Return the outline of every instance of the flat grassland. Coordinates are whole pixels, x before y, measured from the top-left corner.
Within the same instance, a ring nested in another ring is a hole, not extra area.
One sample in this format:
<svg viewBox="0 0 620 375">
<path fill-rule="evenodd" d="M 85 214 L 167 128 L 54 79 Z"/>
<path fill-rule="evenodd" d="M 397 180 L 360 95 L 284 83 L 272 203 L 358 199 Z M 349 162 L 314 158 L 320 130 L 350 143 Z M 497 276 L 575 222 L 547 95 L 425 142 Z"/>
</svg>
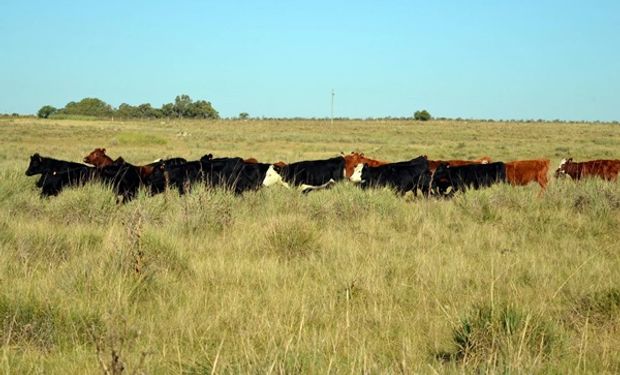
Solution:
<svg viewBox="0 0 620 375">
<path fill-rule="evenodd" d="M 172 192 L 149 198 L 143 191 L 136 200 L 118 207 L 111 191 L 97 184 L 69 190 L 52 199 L 39 199 L 35 178 L 23 175 L 31 153 L 78 161 L 95 147 L 105 147 L 112 157 L 121 156 L 137 165 L 172 155 L 195 159 L 203 155 L 254 157 L 262 161 L 294 161 L 329 157 L 356 149 L 378 159 L 398 161 L 425 154 L 432 158 L 474 158 L 487 155 L 500 161 L 548 157 L 554 171 L 562 157 L 572 156 L 577 160 L 620 157 L 620 125 L 585 124 L 369 121 L 324 122 L 318 121 L 92 121 L 1 119 L 0 130 L 0 368 L 6 373 L 99 373 L 124 368 L 124 373 L 412 373 L 489 372 L 620 373 L 620 184 L 594 180 L 577 182 L 551 179 L 548 191 L 538 198 L 539 186 L 515 187 L 504 185 L 458 195 L 452 201 L 398 196 L 387 190 L 363 191 L 347 183 L 305 196 L 278 186 L 237 197 L 225 191 L 199 188 L 183 198 Z"/>
</svg>

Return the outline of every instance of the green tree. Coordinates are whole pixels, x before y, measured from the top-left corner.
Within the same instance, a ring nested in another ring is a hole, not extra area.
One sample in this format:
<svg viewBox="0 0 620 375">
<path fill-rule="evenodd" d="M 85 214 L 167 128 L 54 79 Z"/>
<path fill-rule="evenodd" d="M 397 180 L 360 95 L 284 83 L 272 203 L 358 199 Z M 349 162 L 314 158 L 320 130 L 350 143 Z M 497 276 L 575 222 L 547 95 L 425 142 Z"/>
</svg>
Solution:
<svg viewBox="0 0 620 375">
<path fill-rule="evenodd" d="M 425 110 L 419 110 L 414 113 L 414 119 L 418 121 L 427 121 L 431 119 L 432 118 L 429 112 Z"/>
<path fill-rule="evenodd" d="M 138 110 L 141 118 L 161 118 L 162 116 L 161 110 L 152 107 L 150 103 L 146 103 L 138 106 Z"/>
<path fill-rule="evenodd" d="M 192 100 L 189 95 L 178 95 L 175 99 L 174 107 L 174 111 L 177 117 L 193 117 Z"/>
<path fill-rule="evenodd" d="M 111 106 L 103 101 L 97 98 L 85 98 L 78 102 L 71 102 L 66 105 L 62 112 L 70 115 L 80 115 L 100 117 L 108 117 L 113 116 L 114 112 Z"/>
<path fill-rule="evenodd" d="M 163 116 L 166 117 L 170 118 L 171 117 L 176 117 L 176 113 L 175 111 L 174 104 L 170 103 L 169 103 L 162 105 L 161 110 Z"/>
<path fill-rule="evenodd" d="M 132 106 L 126 103 L 122 103 L 118 108 L 116 111 L 115 116 L 117 116 L 123 118 L 135 118 L 140 117 L 140 112 L 138 108 L 134 106 Z"/>
<path fill-rule="evenodd" d="M 249 114 L 246 112 L 242 112 L 239 114 L 239 118 L 242 119 L 247 119 L 249 118 Z"/>
<path fill-rule="evenodd" d="M 37 112 L 37 116 L 40 118 L 47 118 L 58 110 L 54 107 L 50 105 L 46 105 L 42 107 L 41 107 L 39 111 Z"/>
<path fill-rule="evenodd" d="M 199 100 L 191 104 L 190 104 L 187 117 L 209 119 L 219 119 L 219 114 L 212 106 L 210 102 L 203 100 Z"/>
</svg>

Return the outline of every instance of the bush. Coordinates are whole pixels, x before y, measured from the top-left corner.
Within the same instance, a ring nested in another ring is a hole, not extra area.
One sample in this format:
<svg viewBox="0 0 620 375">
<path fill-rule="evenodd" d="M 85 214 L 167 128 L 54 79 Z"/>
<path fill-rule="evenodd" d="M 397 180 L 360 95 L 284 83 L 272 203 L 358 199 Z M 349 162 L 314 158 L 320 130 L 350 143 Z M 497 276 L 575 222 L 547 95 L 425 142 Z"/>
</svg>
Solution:
<svg viewBox="0 0 620 375">
<path fill-rule="evenodd" d="M 414 114 L 414 120 L 419 121 L 427 121 L 431 119 L 432 118 L 429 112 L 425 110 L 420 110 L 422 111 L 416 111 Z"/>
<path fill-rule="evenodd" d="M 54 107 L 49 105 L 46 105 L 42 107 L 41 108 L 37 113 L 37 116 L 40 118 L 47 118 L 51 115 L 57 111 L 58 110 Z"/>
</svg>

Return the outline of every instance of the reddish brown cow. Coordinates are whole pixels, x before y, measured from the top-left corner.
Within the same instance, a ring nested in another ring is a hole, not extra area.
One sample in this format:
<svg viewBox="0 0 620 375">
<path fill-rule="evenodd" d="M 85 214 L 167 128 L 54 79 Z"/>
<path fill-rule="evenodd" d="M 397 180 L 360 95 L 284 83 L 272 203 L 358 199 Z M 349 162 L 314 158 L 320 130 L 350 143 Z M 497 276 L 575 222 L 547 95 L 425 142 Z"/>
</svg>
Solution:
<svg viewBox="0 0 620 375">
<path fill-rule="evenodd" d="M 253 158 L 247 158 L 249 159 L 245 159 L 244 162 L 247 163 L 256 164 L 260 162 L 257 159 Z M 282 161 L 278 161 L 272 164 L 279 167 L 281 167 L 288 165 Z"/>
<path fill-rule="evenodd" d="M 564 175 L 568 175 L 575 180 L 579 180 L 585 177 L 599 177 L 605 180 L 611 181 L 615 181 L 618 179 L 618 175 L 620 171 L 620 160 L 595 160 L 583 162 L 573 162 L 572 158 L 567 159 L 563 159 L 555 173 L 556 178 Z"/>
<path fill-rule="evenodd" d="M 347 155 L 342 154 L 345 160 L 345 177 L 350 178 L 355 168 L 359 164 L 366 164 L 369 166 L 374 167 L 386 164 L 390 163 L 389 162 L 377 160 L 372 159 L 365 157 L 363 153 L 353 152 Z"/>
<path fill-rule="evenodd" d="M 346 177 L 350 179 L 355 167 L 359 164 L 366 164 L 372 167 L 380 166 L 389 163 L 388 161 L 376 160 L 368 158 L 362 153 L 352 152 L 350 154 L 344 155 L 345 161 Z M 432 173 L 442 163 L 452 166 L 459 166 L 471 164 L 486 164 L 492 161 L 491 157 L 485 156 L 478 159 L 469 161 L 465 160 L 449 160 L 445 161 L 441 160 L 428 160 L 429 165 L 429 169 Z"/>
<path fill-rule="evenodd" d="M 540 185 L 542 189 L 541 193 L 545 190 L 548 183 L 548 173 L 550 162 L 548 159 L 535 159 L 533 160 L 523 160 L 513 161 L 505 163 L 507 181 L 514 186 L 524 186 L 532 182 L 536 182 Z"/>
<path fill-rule="evenodd" d="M 433 173 L 440 164 L 447 164 L 452 167 L 459 166 L 474 164 L 489 164 L 492 160 L 489 156 L 485 156 L 478 159 L 467 161 L 469 160 L 428 160 L 429 164 L 429 170 Z"/>
<path fill-rule="evenodd" d="M 110 165 L 114 163 L 114 162 L 110 157 L 106 155 L 106 148 L 95 148 L 92 152 L 87 155 L 83 160 L 85 163 L 90 164 L 98 168 L 102 168 Z"/>
<path fill-rule="evenodd" d="M 84 162 L 92 165 L 98 168 L 103 168 L 112 164 L 120 162 L 124 162 L 122 157 L 117 158 L 117 160 L 113 160 L 105 153 L 107 149 L 103 148 L 96 148 L 89 154 L 84 158 Z M 139 175 L 143 179 L 150 176 L 155 170 L 155 165 L 146 165 L 144 166 L 135 166 L 138 170 Z"/>
</svg>

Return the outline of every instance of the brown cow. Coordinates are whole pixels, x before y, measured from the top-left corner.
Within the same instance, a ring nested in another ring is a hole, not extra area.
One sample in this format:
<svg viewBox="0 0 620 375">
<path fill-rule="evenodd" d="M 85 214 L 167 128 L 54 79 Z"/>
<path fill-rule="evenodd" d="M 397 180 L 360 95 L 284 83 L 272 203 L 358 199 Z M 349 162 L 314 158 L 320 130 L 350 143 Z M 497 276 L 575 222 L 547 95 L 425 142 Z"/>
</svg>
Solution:
<svg viewBox="0 0 620 375">
<path fill-rule="evenodd" d="M 92 152 L 87 155 L 83 160 L 85 163 L 90 164 L 98 168 L 102 168 L 110 165 L 114 163 L 114 162 L 110 157 L 106 155 L 106 148 L 95 148 Z"/>
<path fill-rule="evenodd" d="M 434 172 L 440 164 L 447 164 L 452 167 L 467 165 L 474 164 L 488 164 L 493 160 L 489 157 L 485 156 L 478 159 L 472 160 L 471 161 L 465 160 L 428 160 L 429 164 L 429 171 Z"/>
<path fill-rule="evenodd" d="M 120 157 L 115 160 L 106 155 L 106 148 L 96 148 L 84 158 L 84 162 L 92 165 L 98 168 L 103 168 L 113 164 L 114 163 L 124 163 L 124 159 Z M 138 170 L 139 175 L 143 179 L 149 177 L 154 171 L 157 163 L 154 163 L 150 165 L 139 166 L 135 166 Z"/>
<path fill-rule="evenodd" d="M 548 173 L 550 162 L 548 159 L 535 159 L 533 160 L 523 160 L 513 161 L 505 163 L 507 182 L 514 186 L 524 186 L 532 182 L 537 182 L 542 188 L 541 194 L 546 188 L 548 183 Z"/>
<path fill-rule="evenodd" d="M 383 165 L 389 163 L 385 161 L 376 160 L 365 157 L 363 153 L 353 152 L 347 155 L 342 154 L 345 160 L 345 177 L 350 179 L 356 166 L 360 164 L 366 164 L 372 167 Z"/>
<path fill-rule="evenodd" d="M 345 159 L 345 167 L 346 171 L 345 177 L 350 178 L 356 166 L 360 164 L 366 164 L 372 167 L 374 167 L 390 163 L 387 161 L 376 160 L 365 157 L 364 153 L 352 152 L 347 155 L 343 155 Z M 428 160 L 430 172 L 434 172 L 439 165 L 443 163 L 453 167 L 471 164 L 486 164 L 492 161 L 491 157 L 486 156 L 470 161 L 464 160 L 449 160 L 445 161 L 441 160 Z"/>
<path fill-rule="evenodd" d="M 567 159 L 563 159 L 555 173 L 556 178 L 566 175 L 570 176 L 573 180 L 579 180 L 585 177 L 592 177 L 596 176 L 609 181 L 617 181 L 620 168 L 620 160 L 595 160 L 583 162 L 573 162 L 572 158 Z"/>
</svg>

